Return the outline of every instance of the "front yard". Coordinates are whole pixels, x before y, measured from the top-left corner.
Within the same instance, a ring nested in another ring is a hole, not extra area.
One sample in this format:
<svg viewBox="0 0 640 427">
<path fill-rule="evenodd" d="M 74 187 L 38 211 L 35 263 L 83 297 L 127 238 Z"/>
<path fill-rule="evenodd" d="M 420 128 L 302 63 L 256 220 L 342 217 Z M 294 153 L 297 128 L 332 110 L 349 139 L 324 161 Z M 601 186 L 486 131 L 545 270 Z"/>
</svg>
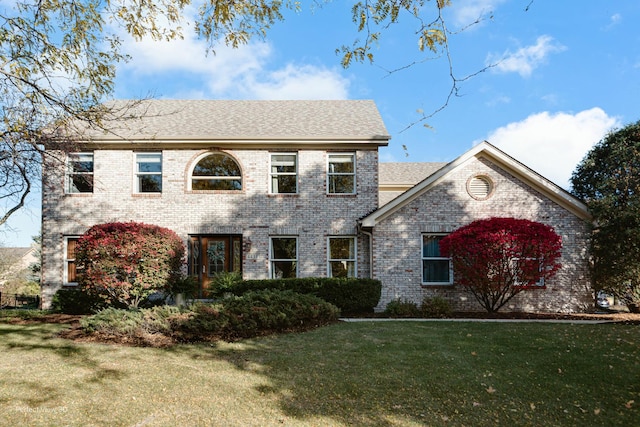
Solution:
<svg viewBox="0 0 640 427">
<path fill-rule="evenodd" d="M 19 325 L 0 322 L 0 425 L 132 426 L 210 425 L 215 426 L 362 426 L 483 425 L 632 426 L 640 417 L 640 326 L 628 324 L 584 324 L 367 321 L 359 323 L 340 323 L 305 333 L 281 335 L 230 343 L 180 345 L 162 349 L 73 342 L 52 336 L 67 326 L 42 323 Z"/>
</svg>

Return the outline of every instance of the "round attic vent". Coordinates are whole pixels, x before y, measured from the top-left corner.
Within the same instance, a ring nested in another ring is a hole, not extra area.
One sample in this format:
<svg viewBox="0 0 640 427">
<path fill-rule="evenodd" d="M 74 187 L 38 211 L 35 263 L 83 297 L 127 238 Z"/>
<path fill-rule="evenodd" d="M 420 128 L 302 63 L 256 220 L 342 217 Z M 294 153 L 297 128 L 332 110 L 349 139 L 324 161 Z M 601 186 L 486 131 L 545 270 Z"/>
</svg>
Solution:
<svg viewBox="0 0 640 427">
<path fill-rule="evenodd" d="M 467 182 L 467 191 L 471 197 L 477 200 L 486 200 L 492 195 L 494 187 L 492 180 L 487 176 L 481 175 L 477 175 L 470 178 Z"/>
</svg>

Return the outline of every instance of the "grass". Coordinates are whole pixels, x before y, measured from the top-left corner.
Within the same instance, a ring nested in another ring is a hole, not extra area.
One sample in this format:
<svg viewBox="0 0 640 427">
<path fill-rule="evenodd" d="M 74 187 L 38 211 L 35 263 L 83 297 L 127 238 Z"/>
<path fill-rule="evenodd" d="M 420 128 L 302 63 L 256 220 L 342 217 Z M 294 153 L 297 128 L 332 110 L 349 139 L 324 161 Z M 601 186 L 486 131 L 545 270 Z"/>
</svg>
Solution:
<svg viewBox="0 0 640 427">
<path fill-rule="evenodd" d="M 73 342 L 51 337 L 64 326 L 40 323 L 26 325 L 0 324 L 0 424 L 40 426 L 60 425 L 159 426 L 187 425 L 240 426 L 440 426 L 550 425 L 633 426 L 640 418 L 640 326 L 617 324 L 581 325 L 574 324 L 442 322 L 390 322 L 341 323 L 308 332 L 226 343 L 176 346 L 168 349 L 142 348 Z"/>
</svg>

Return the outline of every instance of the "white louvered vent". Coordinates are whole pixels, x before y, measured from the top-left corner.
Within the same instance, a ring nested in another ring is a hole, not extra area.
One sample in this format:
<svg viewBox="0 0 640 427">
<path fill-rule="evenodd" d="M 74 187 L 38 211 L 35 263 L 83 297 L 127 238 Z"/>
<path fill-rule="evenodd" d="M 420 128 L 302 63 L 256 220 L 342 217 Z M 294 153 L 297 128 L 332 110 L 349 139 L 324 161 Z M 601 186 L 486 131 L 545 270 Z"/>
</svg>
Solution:
<svg viewBox="0 0 640 427">
<path fill-rule="evenodd" d="M 489 177 L 485 176 L 475 176 L 468 180 L 467 186 L 467 190 L 470 196 L 475 199 L 482 200 L 486 199 L 490 197 L 493 191 L 493 184 Z"/>
</svg>

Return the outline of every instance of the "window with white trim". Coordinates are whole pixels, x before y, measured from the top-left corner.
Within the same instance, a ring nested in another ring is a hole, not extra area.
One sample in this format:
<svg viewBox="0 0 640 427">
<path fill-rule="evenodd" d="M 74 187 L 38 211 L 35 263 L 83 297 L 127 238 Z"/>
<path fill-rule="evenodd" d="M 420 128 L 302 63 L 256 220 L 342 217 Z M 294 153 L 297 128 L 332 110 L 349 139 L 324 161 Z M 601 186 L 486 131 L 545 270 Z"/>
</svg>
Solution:
<svg viewBox="0 0 640 427">
<path fill-rule="evenodd" d="M 293 278 L 297 277 L 297 267 L 298 263 L 297 254 L 297 237 L 291 236 L 270 237 L 270 264 L 271 278 Z"/>
<path fill-rule="evenodd" d="M 356 258 L 357 245 L 355 237 L 328 237 L 328 277 L 356 277 Z"/>
<path fill-rule="evenodd" d="M 66 178 L 66 193 L 92 193 L 94 186 L 94 154 L 91 152 L 85 152 L 81 153 L 70 153 L 68 156 Z"/>
<path fill-rule="evenodd" d="M 297 193 L 297 153 L 272 153 L 270 157 L 270 182 L 271 180 L 270 191 L 273 194 L 293 194 Z"/>
<path fill-rule="evenodd" d="M 450 258 L 441 256 L 439 243 L 446 235 L 438 234 L 422 234 L 422 283 L 429 285 L 445 285 L 452 284 L 452 267 Z"/>
<path fill-rule="evenodd" d="M 64 246 L 64 255 L 65 253 L 64 264 L 65 268 L 64 271 L 63 284 L 66 286 L 75 286 L 78 284 L 79 276 L 79 270 L 76 263 L 76 248 L 79 237 L 77 236 L 69 236 L 65 237 Z"/>
<path fill-rule="evenodd" d="M 327 181 L 327 194 L 355 194 L 356 172 L 355 157 L 355 153 L 330 153 L 328 156 Z"/>
<path fill-rule="evenodd" d="M 198 161 L 193 170 L 191 176 L 191 190 L 242 190 L 242 176 L 240 167 L 233 157 L 223 153 L 213 153 L 202 158 Z"/>
<path fill-rule="evenodd" d="M 540 277 L 539 279 L 534 281 L 535 277 L 528 272 L 538 272 L 542 271 L 542 266 L 539 259 L 535 258 L 513 258 L 511 261 L 511 268 L 514 274 L 514 286 L 528 287 L 530 288 L 543 287 L 545 286 L 544 277 Z"/>
<path fill-rule="evenodd" d="M 162 193 L 162 153 L 155 152 L 153 153 L 136 153 L 136 174 L 135 193 Z"/>
</svg>

